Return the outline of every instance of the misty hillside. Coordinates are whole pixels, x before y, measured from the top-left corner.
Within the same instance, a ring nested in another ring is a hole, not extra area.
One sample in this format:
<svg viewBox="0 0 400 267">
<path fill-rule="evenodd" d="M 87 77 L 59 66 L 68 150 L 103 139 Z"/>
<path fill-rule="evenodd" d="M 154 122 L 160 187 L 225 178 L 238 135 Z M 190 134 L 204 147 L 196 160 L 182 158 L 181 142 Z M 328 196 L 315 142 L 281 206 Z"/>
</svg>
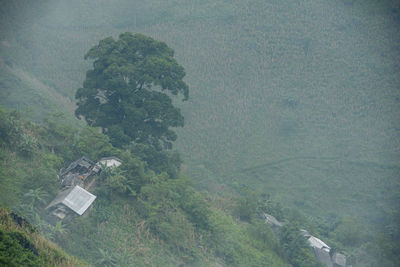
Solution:
<svg viewBox="0 0 400 267">
<path fill-rule="evenodd" d="M 21 217 L 14 213 L 0 206 L 0 237 L 1 251 L 0 264 L 3 266 L 89 266 L 84 262 L 69 256 L 55 244 L 47 240 L 38 232 L 36 228 L 31 225 Z M 3 253 L 6 249 L 7 254 Z"/>
<path fill-rule="evenodd" d="M 175 58 L 185 69 L 185 79 L 190 89 L 189 101 L 173 100 L 185 116 L 185 126 L 176 130 L 178 138 L 174 145 L 183 159 L 182 172 L 193 180 L 193 187 L 217 198 L 210 206 L 222 204 L 222 210 L 236 214 L 231 199 L 252 199 L 257 203 L 262 195 L 281 206 L 286 220 L 296 217 L 291 211 L 298 211 L 297 217 L 322 235 L 359 260 L 377 244 L 391 256 L 398 249 L 400 189 L 400 6 L 398 1 L 347 0 L 289 1 L 234 0 L 230 1 L 158 0 L 140 1 L 117 0 L 99 1 L 27 1 L 1 1 L 0 12 L 0 104 L 8 108 L 15 108 L 35 122 L 43 121 L 47 113 L 62 112 L 71 127 L 82 128 L 84 123 L 73 117 L 76 90 L 81 87 L 92 62 L 83 58 L 86 52 L 103 38 L 110 36 L 117 38 L 121 32 L 142 33 L 167 43 L 175 52 Z M 218 257 L 205 253 L 202 257 L 219 263 Z M 356 242 L 349 237 L 349 233 L 357 232 Z M 75 159 L 63 156 L 65 163 Z M 281 252 L 273 250 L 274 257 Z"/>
</svg>

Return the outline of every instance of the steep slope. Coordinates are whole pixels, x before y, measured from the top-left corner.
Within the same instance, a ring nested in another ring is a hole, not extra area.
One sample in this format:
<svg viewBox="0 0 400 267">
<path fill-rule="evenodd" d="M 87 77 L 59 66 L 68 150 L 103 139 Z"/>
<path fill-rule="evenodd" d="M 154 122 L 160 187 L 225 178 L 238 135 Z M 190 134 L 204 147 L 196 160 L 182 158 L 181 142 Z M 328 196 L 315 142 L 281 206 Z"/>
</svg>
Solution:
<svg viewBox="0 0 400 267">
<path fill-rule="evenodd" d="M 294 1 L 290 2 L 249 0 L 245 1 L 140 1 L 112 0 L 94 6 L 88 1 L 55 1 L 50 4 L 46 1 L 39 1 L 37 5 L 26 5 L 24 1 L 15 1 L 3 9 L 2 24 L 8 30 L 2 40 L 1 57 L 28 71 L 72 100 L 75 90 L 81 85 L 88 62 L 83 62 L 82 55 L 101 38 L 110 35 L 116 36 L 123 31 L 142 32 L 164 41 L 176 50 L 176 56 L 186 69 L 188 82 L 191 87 L 191 98 L 189 102 L 180 104 L 186 119 L 186 126 L 180 130 L 177 145 L 185 159 L 184 171 L 193 177 L 196 186 L 218 192 L 223 188 L 217 184 L 224 183 L 239 189 L 245 185 L 270 195 L 273 199 L 314 216 L 322 217 L 334 224 L 342 220 L 358 221 L 368 226 L 373 234 L 397 216 L 400 199 L 399 168 L 399 148 L 400 137 L 398 119 L 400 114 L 399 74 L 400 70 L 399 29 L 400 7 L 396 1 Z"/>
<path fill-rule="evenodd" d="M 0 94 L 0 104 L 4 106 L 22 111 L 28 116 L 36 121 L 41 121 L 46 116 L 52 113 L 62 112 L 68 115 L 67 119 L 73 123 L 77 120 L 72 116 L 75 106 L 70 99 L 62 95 L 50 87 L 44 84 L 36 78 L 26 71 L 16 66 L 8 66 L 0 62 L 0 85 L 1 89 Z"/>
<path fill-rule="evenodd" d="M 24 214 L 26 219 L 45 236 L 76 257 L 82 258 L 94 265 L 105 266 L 144 266 L 149 265 L 164 266 L 184 264 L 195 266 L 259 266 L 266 262 L 271 266 L 285 266 L 286 262 L 276 239 L 267 225 L 257 218 L 251 222 L 242 222 L 233 214 L 231 206 L 236 204 L 232 200 L 223 205 L 218 205 L 218 200 L 210 195 L 196 191 L 191 184 L 191 180 L 178 172 L 180 162 L 173 159 L 177 157 L 167 152 L 155 151 L 143 144 L 133 144 L 123 149 L 118 149 L 112 146 L 107 136 L 100 133 L 95 128 L 85 127 L 80 133 L 75 127 L 62 123 L 47 120 L 45 125 L 33 123 L 14 112 L 9 112 L 0 108 L 0 205 L 5 205 Z M 57 175 L 60 168 L 68 166 L 71 161 L 84 156 L 97 161 L 102 157 L 111 155 L 120 158 L 123 164 L 116 169 L 104 169 L 96 179 L 95 186 L 89 190 L 97 197 L 91 208 L 83 216 L 73 215 L 57 222 L 48 219 L 48 214 L 45 208 L 58 193 L 60 185 Z M 38 262 L 52 264 L 54 259 L 45 257 L 37 259 L 33 249 L 26 251 L 14 241 L 15 233 L 4 233 L 5 247 L 13 247 L 12 252 L 4 252 L 7 261 L 12 261 L 21 253 L 34 265 Z M 260 225 L 264 225 L 263 235 L 259 236 L 254 233 Z M 26 237 L 21 236 L 21 242 L 25 244 Z M 161 166 L 153 162 L 167 162 Z"/>
<path fill-rule="evenodd" d="M 0 206 L 0 265 L 5 266 L 85 266 L 89 266 L 87 263 L 70 256 L 62 250 L 55 244 L 47 240 L 30 224 L 23 218 L 16 214 Z"/>
<path fill-rule="evenodd" d="M 20 19 L 14 16 L 15 24 L 8 27 L 17 31 L 7 33 L 7 42 L 16 45 L 14 50 L 3 46 L 3 56 L 28 69 L 41 80 L 45 80 L 61 93 L 72 98 L 75 91 L 81 84 L 87 63 L 83 62 L 82 56 L 91 45 L 104 36 L 118 34 L 123 31 L 144 32 L 164 41 L 175 48 L 177 57 L 187 71 L 187 80 L 192 89 L 190 102 L 181 105 L 186 118 L 186 126 L 179 130 L 178 145 L 185 160 L 185 170 L 193 177 L 199 186 L 207 186 L 217 179 L 230 184 L 232 179 L 241 184 L 245 178 L 267 191 L 270 186 L 268 172 L 257 167 L 287 160 L 285 168 L 275 173 L 282 185 L 303 180 L 305 175 L 320 193 L 331 186 L 328 181 L 335 181 L 348 189 L 348 176 L 322 169 L 320 161 L 310 158 L 334 158 L 345 174 L 350 174 L 356 187 L 363 187 L 362 178 L 363 163 L 351 164 L 359 160 L 389 167 L 381 169 L 371 169 L 373 183 L 380 183 L 373 177 L 380 177 L 393 182 L 390 166 L 398 164 L 399 152 L 396 148 L 400 141 L 397 119 L 400 115 L 398 81 L 400 51 L 397 46 L 399 7 L 393 2 L 387 1 L 377 4 L 372 0 L 364 3 L 347 1 L 291 3 L 252 1 L 215 2 L 207 1 L 200 3 L 174 0 L 159 2 L 108 1 L 94 7 L 88 3 L 41 2 L 36 6 L 25 8 L 23 14 L 34 14 Z M 308 208 L 289 197 L 302 194 L 303 189 L 282 186 L 276 197 L 285 203 L 311 212 L 315 208 L 320 211 L 337 212 L 325 208 L 325 204 L 316 204 L 310 194 L 303 195 L 306 206 L 315 203 Z M 379 186 L 375 189 L 367 188 L 362 193 L 378 197 L 383 188 Z M 327 195 L 327 199 L 334 199 L 338 193 L 343 201 L 348 194 L 338 189 Z M 355 209 L 367 210 L 363 217 L 378 217 L 375 207 Z M 239 170 L 253 167 L 255 175 L 243 177 Z M 307 166 L 289 160 L 292 158 L 307 159 Z M 344 208 L 340 215 L 355 214 Z M 17 4 L 7 6 L 16 13 Z M 27 61 L 23 55 L 32 55 Z"/>
</svg>

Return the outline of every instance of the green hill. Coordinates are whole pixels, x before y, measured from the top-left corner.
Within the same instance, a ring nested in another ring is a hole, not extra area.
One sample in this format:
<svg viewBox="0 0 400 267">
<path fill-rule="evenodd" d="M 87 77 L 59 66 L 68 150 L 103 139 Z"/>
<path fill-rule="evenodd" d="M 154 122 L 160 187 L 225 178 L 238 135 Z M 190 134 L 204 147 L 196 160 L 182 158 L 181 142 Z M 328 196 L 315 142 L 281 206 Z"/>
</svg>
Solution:
<svg viewBox="0 0 400 267">
<path fill-rule="evenodd" d="M 89 266 L 88 264 L 82 261 L 68 255 L 55 244 L 47 240 L 28 222 L 18 215 L 0 206 L 0 265 L 5 266 Z"/>
<path fill-rule="evenodd" d="M 142 266 L 151 265 L 162 266 L 186 264 L 193 266 L 259 266 L 266 262 L 271 266 L 286 266 L 286 260 L 271 229 L 259 218 L 255 218 L 251 221 L 240 221 L 234 213 L 235 200 L 223 199 L 196 191 L 191 184 L 191 180 L 173 169 L 179 168 L 179 162 L 174 161 L 175 156 L 167 152 L 156 152 L 141 144 L 133 144 L 123 149 L 118 149 L 112 146 L 107 136 L 98 133 L 97 129 L 86 127 L 80 131 L 72 125 L 56 122 L 59 118 L 47 118 L 43 124 L 32 123 L 16 113 L 0 109 L 0 159 L 0 204 L 10 207 L 24 216 L 19 219 L 27 222 L 37 228 L 37 232 L 56 243 L 68 253 L 82 259 L 96 266 Z M 61 189 L 57 176 L 58 170 L 72 161 L 83 156 L 96 160 L 109 155 L 118 156 L 124 163 L 115 171 L 106 169 L 96 178 L 96 186 L 91 189 L 97 197 L 91 209 L 82 216 L 70 216 L 62 221 L 52 223 L 45 208 Z M 37 255 L 21 248 L 27 241 L 15 241 L 19 234 L 10 231 L 9 223 L 9 211 L 2 211 L 4 216 L 1 227 L 5 244 L 0 244 L 0 253 L 4 253 L 4 261 L 19 264 L 18 255 L 22 253 L 32 266 L 46 264 L 64 267 L 64 261 L 70 261 L 68 256 Z M 22 240 L 36 240 L 35 237 L 21 235 Z M 151 163 L 162 160 L 168 163 L 161 165 Z M 42 236 L 40 241 L 47 244 Z M 261 235 L 257 229 L 262 229 Z"/>
<path fill-rule="evenodd" d="M 399 188 L 400 97 L 399 86 L 400 56 L 399 41 L 400 5 L 395 1 L 349 0 L 290 1 L 292 2 L 251 0 L 245 1 L 134 1 L 122 0 L 102 1 L 95 5 L 89 1 L 37 1 L 34 5 L 21 0 L 4 3 L 0 9 L 2 26 L 0 56 L 3 65 L 2 88 L 14 88 L 10 84 L 17 84 L 24 89 L 1 91 L 2 104 L 24 110 L 29 103 L 38 103 L 31 106 L 38 119 L 52 106 L 68 112 L 74 107 L 65 98 L 73 102 L 74 93 L 81 85 L 90 63 L 83 60 L 84 53 L 100 39 L 126 31 L 143 33 L 165 42 L 175 50 L 178 61 L 186 68 L 187 82 L 191 88 L 189 101 L 175 104 L 180 106 L 185 117 L 185 127 L 177 130 L 179 138 L 175 146 L 180 152 L 184 161 L 183 171 L 193 179 L 194 187 L 207 190 L 214 195 L 243 194 L 244 188 L 269 195 L 272 200 L 292 209 L 296 209 L 318 221 L 325 221 L 337 227 L 339 223 L 348 219 L 363 224 L 367 235 L 379 239 L 382 230 L 394 228 L 391 239 L 397 237 L 398 208 L 400 201 Z M 46 86 L 31 83 L 32 79 Z"/>
</svg>

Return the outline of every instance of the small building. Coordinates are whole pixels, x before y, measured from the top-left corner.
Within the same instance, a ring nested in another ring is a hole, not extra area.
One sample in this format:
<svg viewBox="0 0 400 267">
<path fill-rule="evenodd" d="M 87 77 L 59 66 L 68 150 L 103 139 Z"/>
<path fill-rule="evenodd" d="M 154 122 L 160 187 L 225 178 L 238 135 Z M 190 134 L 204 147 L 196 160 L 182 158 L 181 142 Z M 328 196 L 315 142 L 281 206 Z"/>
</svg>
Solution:
<svg viewBox="0 0 400 267">
<path fill-rule="evenodd" d="M 331 248 L 325 243 L 321 240 L 309 234 L 307 230 L 301 229 L 300 231 L 305 238 L 306 238 L 309 245 L 311 247 L 314 254 L 318 262 L 322 263 L 326 266 L 329 267 L 333 267 L 332 261 L 331 259 L 330 252 Z"/>
<path fill-rule="evenodd" d="M 64 219 L 68 214 L 75 213 L 81 215 L 89 208 L 96 198 L 96 196 L 87 191 L 81 187 L 77 185 L 73 187 L 60 192 L 57 196 L 46 208 L 50 213 L 59 219 Z"/>
<path fill-rule="evenodd" d="M 73 162 L 65 169 L 61 169 L 59 177 L 62 187 L 72 187 L 77 185 L 81 186 L 85 188 L 92 182 L 94 176 L 100 172 L 100 168 L 96 165 L 89 159 L 85 157 L 81 157 L 81 158 Z"/>
<path fill-rule="evenodd" d="M 90 172 L 94 164 L 91 160 L 85 157 L 81 157 L 81 158 L 73 162 L 65 169 L 61 169 L 60 172 L 60 176 L 63 176 L 69 173 L 77 173 L 81 174 L 88 173 Z"/>
<path fill-rule="evenodd" d="M 103 159 L 102 157 L 96 165 L 106 165 L 104 166 L 114 168 L 120 166 L 122 164 L 122 160 L 121 160 L 116 157 L 104 157 Z"/>
<path fill-rule="evenodd" d="M 317 261 L 321 263 L 327 267 L 346 267 L 346 256 L 339 253 L 334 253 L 331 257 L 331 248 L 325 243 L 320 239 L 313 236 L 305 229 L 300 229 L 300 233 L 306 239 L 308 244 L 312 250 Z M 265 220 L 270 226 L 276 235 L 279 235 L 280 229 L 285 223 L 280 222 L 273 216 L 264 212 L 263 216 Z"/>
<path fill-rule="evenodd" d="M 269 214 L 265 213 L 264 212 L 263 216 L 266 222 L 267 223 L 268 223 L 273 231 L 277 234 L 279 233 L 280 229 L 284 224 L 285 223 L 280 222 L 273 216 Z"/>
<path fill-rule="evenodd" d="M 331 249 L 328 245 L 321 240 L 309 234 L 307 230 L 301 229 L 300 231 L 302 235 L 306 238 L 309 245 L 311 247 L 314 254 L 318 262 L 319 262 L 323 264 L 328 267 L 345 267 L 346 265 L 346 257 L 342 254 L 338 253 L 334 253 L 332 256 L 330 255 Z"/>
<path fill-rule="evenodd" d="M 321 240 L 313 236 L 310 236 L 307 240 L 308 242 L 311 247 L 320 249 L 328 252 L 329 254 L 330 248 L 330 247 Z"/>
<path fill-rule="evenodd" d="M 283 226 L 283 223 L 278 221 L 275 217 L 269 214 L 265 213 L 264 212 L 263 216 L 266 222 L 272 226 L 276 226 L 280 228 L 281 227 Z"/>
<path fill-rule="evenodd" d="M 75 213 L 81 215 L 88 209 L 96 198 L 96 196 L 87 191 L 93 186 L 95 182 L 94 177 L 101 172 L 102 165 L 113 168 L 120 166 L 122 164 L 121 160 L 115 157 L 110 157 L 102 158 L 99 162 L 95 163 L 86 157 L 81 157 L 81 158 L 73 162 L 65 169 L 61 169 L 58 177 L 63 189 L 57 196 L 46 208 L 52 216 L 52 218 L 60 219 L 64 219 L 67 215 Z"/>
</svg>

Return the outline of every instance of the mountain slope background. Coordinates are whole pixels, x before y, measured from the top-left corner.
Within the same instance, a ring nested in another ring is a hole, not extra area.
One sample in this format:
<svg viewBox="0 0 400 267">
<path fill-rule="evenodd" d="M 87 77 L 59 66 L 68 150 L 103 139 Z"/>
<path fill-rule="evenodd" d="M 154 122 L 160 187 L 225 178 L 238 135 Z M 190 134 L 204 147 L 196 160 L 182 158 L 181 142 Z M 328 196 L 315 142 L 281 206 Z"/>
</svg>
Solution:
<svg viewBox="0 0 400 267">
<path fill-rule="evenodd" d="M 399 220 L 398 212 L 400 185 L 400 129 L 399 125 L 400 111 L 400 7 L 397 1 L 362 1 L 358 0 L 267 2 L 258 0 L 238 1 L 187 1 L 179 0 L 157 1 L 91 1 L 42 1 L 31 4 L 26 1 L 3 1 L 1 8 L 1 64 L 8 72 L 7 79 L 24 80 L 19 69 L 46 85 L 49 90 L 42 91 L 29 83 L 21 82 L 21 95 L 33 96 L 23 103 L 31 103 L 34 117 L 39 120 L 47 105 L 60 106 L 67 112 L 71 107 L 76 89 L 80 87 L 90 63 L 83 60 L 83 56 L 88 49 L 106 36 L 115 36 L 124 31 L 141 32 L 163 41 L 175 49 L 176 57 L 186 70 L 186 79 L 191 89 L 189 102 L 179 103 L 185 117 L 186 127 L 177 130 L 179 137 L 175 147 L 180 151 L 184 160 L 184 172 L 193 178 L 195 187 L 217 193 L 226 185 L 240 192 L 246 187 L 268 194 L 275 200 L 317 218 L 336 222 L 349 217 L 364 225 L 373 232 Z M 15 91 L 3 91 L 2 103 L 15 108 L 25 109 L 11 98 Z"/>
</svg>

